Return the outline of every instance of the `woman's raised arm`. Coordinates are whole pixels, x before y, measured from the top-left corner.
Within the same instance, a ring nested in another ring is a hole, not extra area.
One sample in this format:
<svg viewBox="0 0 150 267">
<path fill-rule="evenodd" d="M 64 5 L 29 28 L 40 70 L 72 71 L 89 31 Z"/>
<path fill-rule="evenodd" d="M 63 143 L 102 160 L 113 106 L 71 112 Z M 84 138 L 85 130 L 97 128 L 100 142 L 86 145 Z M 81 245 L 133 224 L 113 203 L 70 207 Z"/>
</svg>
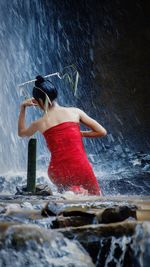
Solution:
<svg viewBox="0 0 150 267">
<path fill-rule="evenodd" d="M 26 128 L 25 123 L 25 110 L 27 106 L 29 106 L 38 105 L 32 101 L 34 100 L 32 99 L 28 99 L 24 101 L 23 101 L 20 107 L 20 111 L 18 121 L 18 135 L 21 137 L 32 136 L 38 129 L 38 121 L 33 122 L 30 126 Z"/>
<path fill-rule="evenodd" d="M 107 132 L 105 128 L 95 120 L 93 119 L 89 116 L 83 111 L 79 109 L 78 109 L 80 121 L 85 125 L 90 128 L 91 128 L 91 131 L 81 131 L 82 136 L 85 137 L 102 137 L 108 134 L 107 133 Z"/>
</svg>

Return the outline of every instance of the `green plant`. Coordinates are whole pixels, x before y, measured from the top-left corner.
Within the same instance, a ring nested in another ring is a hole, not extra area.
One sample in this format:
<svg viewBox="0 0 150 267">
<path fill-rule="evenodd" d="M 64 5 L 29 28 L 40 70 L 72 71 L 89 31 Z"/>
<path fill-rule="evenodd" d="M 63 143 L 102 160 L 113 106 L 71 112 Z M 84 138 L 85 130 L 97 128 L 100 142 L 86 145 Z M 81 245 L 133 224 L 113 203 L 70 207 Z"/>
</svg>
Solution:
<svg viewBox="0 0 150 267">
<path fill-rule="evenodd" d="M 64 79 L 70 83 L 71 87 L 71 88 L 74 92 L 74 96 L 77 96 L 77 88 L 79 80 L 79 73 L 75 65 L 74 64 L 64 67 L 63 71 L 60 74 L 59 72 L 59 77 L 60 79 Z"/>
</svg>

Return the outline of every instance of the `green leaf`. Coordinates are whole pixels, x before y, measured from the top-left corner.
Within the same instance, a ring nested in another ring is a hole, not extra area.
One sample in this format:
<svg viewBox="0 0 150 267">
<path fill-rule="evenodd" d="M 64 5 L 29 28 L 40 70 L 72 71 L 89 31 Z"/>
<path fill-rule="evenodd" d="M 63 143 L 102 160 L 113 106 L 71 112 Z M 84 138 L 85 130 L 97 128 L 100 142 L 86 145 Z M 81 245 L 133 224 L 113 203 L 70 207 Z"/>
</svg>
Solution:
<svg viewBox="0 0 150 267">
<path fill-rule="evenodd" d="M 71 88 L 74 92 L 74 96 L 77 97 L 77 88 L 79 80 L 79 72 L 77 70 L 76 66 L 74 64 L 64 67 L 63 71 L 62 72 L 61 78 L 64 79 L 70 83 Z"/>
</svg>

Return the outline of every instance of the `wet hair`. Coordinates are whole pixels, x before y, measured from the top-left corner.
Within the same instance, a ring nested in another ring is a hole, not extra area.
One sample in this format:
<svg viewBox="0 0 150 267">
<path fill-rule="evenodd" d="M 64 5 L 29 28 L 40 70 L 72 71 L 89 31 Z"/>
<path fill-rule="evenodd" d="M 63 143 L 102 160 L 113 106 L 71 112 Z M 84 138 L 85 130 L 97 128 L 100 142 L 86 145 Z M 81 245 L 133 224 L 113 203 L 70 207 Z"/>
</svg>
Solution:
<svg viewBox="0 0 150 267">
<path fill-rule="evenodd" d="M 37 75 L 39 76 L 36 76 L 35 86 L 33 88 L 32 94 L 34 98 L 38 101 L 40 100 L 38 99 L 42 99 L 42 100 L 45 105 L 46 96 L 46 94 L 49 98 L 51 102 L 55 99 L 56 99 L 58 94 L 57 90 L 53 84 L 52 82 L 47 79 L 43 78 L 41 75 Z"/>
</svg>

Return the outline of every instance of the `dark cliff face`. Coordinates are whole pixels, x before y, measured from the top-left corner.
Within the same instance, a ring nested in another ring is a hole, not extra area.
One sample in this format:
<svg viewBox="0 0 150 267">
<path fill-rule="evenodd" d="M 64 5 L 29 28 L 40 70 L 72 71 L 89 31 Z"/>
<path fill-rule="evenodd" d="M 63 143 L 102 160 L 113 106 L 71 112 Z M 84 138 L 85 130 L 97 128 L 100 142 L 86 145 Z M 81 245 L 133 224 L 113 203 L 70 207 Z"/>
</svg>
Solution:
<svg viewBox="0 0 150 267">
<path fill-rule="evenodd" d="M 134 151 L 139 150 L 148 150 L 150 145 L 148 133 L 149 111 L 149 97 L 148 93 L 149 85 L 149 62 L 150 54 L 149 45 L 150 31 L 148 17 L 149 4 L 143 1 L 136 0 L 123 2 L 118 0 L 113 1 L 76 1 L 66 1 L 63 6 L 63 10 L 61 17 L 63 28 L 70 43 L 70 50 L 69 59 L 66 60 L 69 64 L 70 58 L 78 66 L 82 75 L 82 82 L 80 85 L 79 95 L 82 99 L 77 101 L 83 108 L 102 123 L 107 128 L 109 136 L 101 141 L 105 144 L 111 139 L 111 146 L 118 143 L 129 148 Z M 60 10 L 59 4 L 57 3 L 58 10 Z"/>
<path fill-rule="evenodd" d="M 0 110 L 1 116 L 0 126 L 2 143 L 0 148 L 3 156 L 0 160 L 0 164 L 1 170 L 16 167 L 25 166 L 26 154 L 26 142 L 17 139 L 17 124 L 18 106 L 20 101 L 19 92 L 16 86 L 20 83 L 33 78 L 39 73 L 46 74 L 61 70 L 65 65 L 75 64 L 79 70 L 81 78 L 79 84 L 77 95 L 77 99 L 74 99 L 72 92 L 64 83 L 54 79 L 59 91 L 59 101 L 63 104 L 72 105 L 76 105 L 84 109 L 87 113 L 95 118 L 107 129 L 108 133 L 106 137 L 99 140 L 86 140 L 89 151 L 92 144 L 92 152 L 98 152 L 100 147 L 119 145 L 136 151 L 141 150 L 145 151 L 149 149 L 148 130 L 148 123 L 149 119 L 148 110 L 148 65 L 150 53 L 148 49 L 148 41 L 150 37 L 148 21 L 148 5 L 143 1 L 137 0 L 121 2 L 121 0 L 107 1 L 74 1 L 69 0 L 63 1 L 44 1 L 40 0 L 26 1 L 13 0 L 10 4 L 9 0 L 0 2 L 0 14 L 1 20 L 0 37 L 1 74 L 0 78 L 1 90 Z M 43 139 L 39 138 L 39 146 L 43 154 Z M 32 110 L 27 117 L 30 120 L 36 116 Z M 9 155 L 11 162 L 7 160 Z"/>
<path fill-rule="evenodd" d="M 149 111 L 149 68 L 150 52 L 149 48 L 150 30 L 148 22 L 148 6 L 142 1 L 125 1 L 124 3 L 121 1 L 113 1 L 113 5 L 109 3 L 111 2 L 106 0 L 104 5 L 99 5 L 96 12 L 99 13 L 99 18 L 97 18 L 97 23 L 95 31 L 94 60 L 94 68 L 96 75 L 94 82 L 97 86 L 95 106 L 101 105 L 105 111 L 104 117 L 109 130 L 117 141 L 125 144 L 129 144 L 129 147 L 134 150 L 148 150 L 150 145 L 148 133 Z"/>
</svg>

